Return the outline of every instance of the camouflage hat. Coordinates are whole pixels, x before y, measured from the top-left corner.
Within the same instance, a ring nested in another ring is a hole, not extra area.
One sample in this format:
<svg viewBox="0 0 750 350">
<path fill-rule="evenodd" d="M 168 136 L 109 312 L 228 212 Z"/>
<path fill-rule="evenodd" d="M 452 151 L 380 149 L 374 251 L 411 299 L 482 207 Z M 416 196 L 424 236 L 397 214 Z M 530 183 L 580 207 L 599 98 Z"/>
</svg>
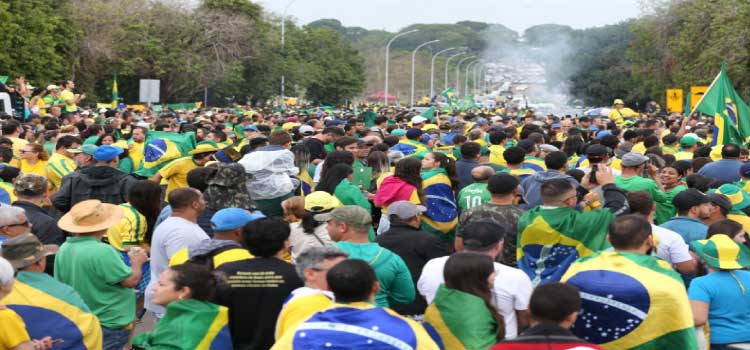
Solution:
<svg viewBox="0 0 750 350">
<path fill-rule="evenodd" d="M 332 220 L 350 225 L 354 227 L 365 228 L 371 226 L 372 222 L 371 214 L 366 210 L 361 207 L 352 205 L 349 205 L 337 208 L 328 213 L 319 214 L 314 216 L 314 219 L 320 222 L 326 222 Z"/>
<path fill-rule="evenodd" d="M 59 247 L 56 245 L 43 245 L 36 236 L 30 233 L 26 233 L 7 240 L 3 242 L 2 257 L 9 261 L 14 268 L 20 269 L 30 265 L 49 255 L 53 255 L 57 252 Z"/>
<path fill-rule="evenodd" d="M 36 196 L 41 195 L 45 193 L 47 189 L 47 180 L 45 177 L 35 174 L 30 173 L 26 174 L 23 174 L 17 177 L 14 182 L 14 188 L 17 193 L 24 196 Z"/>
</svg>

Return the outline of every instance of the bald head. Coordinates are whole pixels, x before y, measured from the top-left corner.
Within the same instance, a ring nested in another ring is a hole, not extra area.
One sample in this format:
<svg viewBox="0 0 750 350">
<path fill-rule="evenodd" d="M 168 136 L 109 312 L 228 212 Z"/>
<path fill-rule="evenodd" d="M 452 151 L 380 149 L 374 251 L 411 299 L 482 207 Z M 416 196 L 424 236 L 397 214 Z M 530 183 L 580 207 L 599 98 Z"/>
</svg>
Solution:
<svg viewBox="0 0 750 350">
<path fill-rule="evenodd" d="M 479 166 L 472 169 L 471 174 L 472 178 L 477 182 L 486 183 L 489 179 L 495 173 L 494 169 L 488 166 Z"/>
</svg>

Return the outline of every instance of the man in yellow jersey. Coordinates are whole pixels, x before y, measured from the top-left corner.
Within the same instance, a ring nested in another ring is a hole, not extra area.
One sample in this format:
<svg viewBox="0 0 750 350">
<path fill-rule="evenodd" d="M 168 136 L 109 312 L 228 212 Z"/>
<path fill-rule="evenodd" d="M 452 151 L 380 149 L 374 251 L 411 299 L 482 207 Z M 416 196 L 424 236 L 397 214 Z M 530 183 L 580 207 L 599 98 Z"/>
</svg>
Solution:
<svg viewBox="0 0 750 350">
<path fill-rule="evenodd" d="M 624 101 L 621 99 L 614 99 L 613 107 L 609 114 L 609 119 L 619 125 L 627 118 L 636 118 L 639 114 L 629 108 L 625 107 Z"/>
<path fill-rule="evenodd" d="M 68 174 L 74 171 L 77 167 L 73 158 L 75 154 L 84 152 L 79 148 L 82 142 L 80 138 L 70 135 L 59 137 L 56 144 L 55 151 L 50 157 L 46 165 L 47 179 L 49 180 L 51 192 L 55 192 L 60 187 L 63 177 Z"/>
<path fill-rule="evenodd" d="M 676 160 L 689 160 L 693 159 L 694 152 L 698 149 L 698 145 L 699 139 L 693 134 L 685 134 L 680 140 L 680 144 L 681 150 L 675 154 Z"/>
<path fill-rule="evenodd" d="M 2 136 L 9 139 L 12 143 L 13 155 L 16 162 L 20 159 L 20 155 L 21 151 L 28 143 L 28 141 L 20 137 L 23 131 L 23 129 L 20 122 L 11 119 L 5 122 L 2 126 Z"/>
<path fill-rule="evenodd" d="M 277 341 L 289 330 L 295 330 L 298 325 L 306 320 L 316 313 L 325 309 L 333 304 L 333 294 L 330 290 L 326 281 L 327 271 L 340 262 L 347 258 L 348 254 L 336 247 L 328 246 L 310 247 L 300 253 L 296 260 L 295 265 L 298 274 L 305 284 L 305 286 L 295 289 L 286 300 L 278 317 L 275 334 Z"/>
<path fill-rule="evenodd" d="M 144 158 L 145 141 L 148 128 L 137 126 L 133 128 L 131 134 L 131 138 L 128 144 L 128 156 L 132 159 L 133 163 L 133 170 L 136 171 L 142 167 Z"/>
<path fill-rule="evenodd" d="M 62 90 L 60 93 L 59 98 L 63 101 L 65 105 L 63 108 L 66 113 L 76 112 L 78 109 L 77 103 L 86 98 L 86 94 L 74 94 L 73 90 L 75 87 L 74 81 L 70 80 L 63 81 Z"/>
<path fill-rule="evenodd" d="M 187 182 L 187 174 L 192 170 L 196 168 L 205 166 L 210 160 L 212 155 L 218 151 L 217 147 L 209 143 L 198 144 L 195 150 L 190 151 L 190 156 L 177 159 L 168 164 L 150 179 L 159 184 L 163 178 L 167 180 L 167 187 L 165 197 L 172 191 L 178 188 L 188 187 Z"/>
</svg>

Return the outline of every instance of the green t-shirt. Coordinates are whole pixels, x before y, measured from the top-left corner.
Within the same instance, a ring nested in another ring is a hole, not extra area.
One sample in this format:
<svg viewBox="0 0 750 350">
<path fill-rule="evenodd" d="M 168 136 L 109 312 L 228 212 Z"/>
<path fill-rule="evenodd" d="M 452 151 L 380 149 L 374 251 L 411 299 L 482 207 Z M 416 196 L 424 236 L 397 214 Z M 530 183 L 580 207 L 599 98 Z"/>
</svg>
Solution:
<svg viewBox="0 0 750 350">
<path fill-rule="evenodd" d="M 660 189 L 654 180 L 638 176 L 633 176 L 626 179 L 621 176 L 616 176 L 615 181 L 616 186 L 628 192 L 639 191 L 646 191 L 651 195 L 657 207 L 657 210 L 654 218 L 655 224 L 660 224 L 670 219 L 673 214 L 669 215 L 674 209 L 666 194 Z"/>
<path fill-rule="evenodd" d="M 463 188 L 458 195 L 458 203 L 459 207 L 462 212 L 485 203 L 489 203 L 491 200 L 491 195 L 487 189 L 487 183 L 473 183 Z"/>
<path fill-rule="evenodd" d="M 99 319 L 102 326 L 112 329 L 118 329 L 126 327 L 134 320 L 135 312 L 135 295 L 133 289 L 121 286 L 120 282 L 132 276 L 132 270 L 124 262 L 121 253 L 111 246 L 101 242 L 92 236 L 82 236 L 80 237 L 69 237 L 56 254 L 54 273 L 56 279 L 74 288 L 92 311 Z"/>
</svg>

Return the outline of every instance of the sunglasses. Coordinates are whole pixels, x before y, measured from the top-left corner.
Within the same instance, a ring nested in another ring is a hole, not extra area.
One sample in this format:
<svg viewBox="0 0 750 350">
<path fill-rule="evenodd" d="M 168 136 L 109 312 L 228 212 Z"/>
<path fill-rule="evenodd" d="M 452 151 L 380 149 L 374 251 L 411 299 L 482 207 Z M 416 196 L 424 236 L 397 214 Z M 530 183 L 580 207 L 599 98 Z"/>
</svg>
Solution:
<svg viewBox="0 0 750 350">
<path fill-rule="evenodd" d="M 6 225 L 1 227 L 9 227 L 22 226 L 26 226 L 26 227 L 30 226 L 30 223 L 27 221 L 25 221 L 21 223 Z"/>
</svg>

